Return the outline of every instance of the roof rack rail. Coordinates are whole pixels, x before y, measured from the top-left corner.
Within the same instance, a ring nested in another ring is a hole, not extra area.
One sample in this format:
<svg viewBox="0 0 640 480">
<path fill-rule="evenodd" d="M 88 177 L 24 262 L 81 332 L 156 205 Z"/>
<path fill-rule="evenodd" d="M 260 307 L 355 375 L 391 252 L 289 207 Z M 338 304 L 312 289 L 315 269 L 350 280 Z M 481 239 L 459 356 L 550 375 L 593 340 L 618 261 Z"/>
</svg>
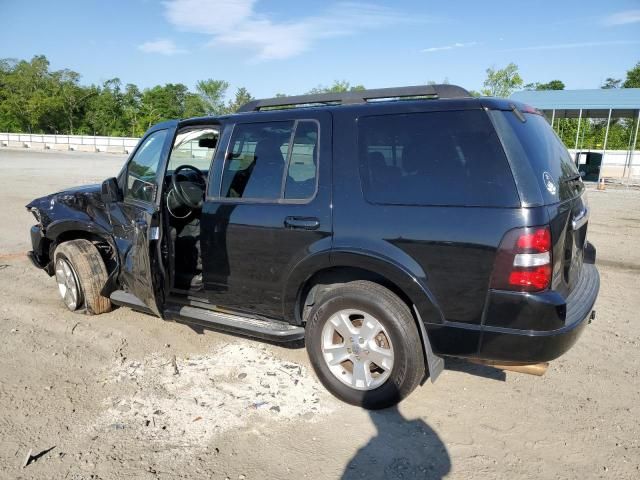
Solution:
<svg viewBox="0 0 640 480">
<path fill-rule="evenodd" d="M 266 108 L 273 109 L 280 107 L 293 107 L 303 105 L 309 105 L 326 104 L 333 105 L 362 104 L 372 100 L 414 97 L 432 97 L 440 99 L 451 98 L 466 98 L 472 96 L 467 90 L 459 86 L 446 84 L 426 85 L 375 89 L 333 93 L 313 94 L 255 100 L 247 103 L 238 109 L 238 112 L 246 112 L 259 111 Z"/>
</svg>

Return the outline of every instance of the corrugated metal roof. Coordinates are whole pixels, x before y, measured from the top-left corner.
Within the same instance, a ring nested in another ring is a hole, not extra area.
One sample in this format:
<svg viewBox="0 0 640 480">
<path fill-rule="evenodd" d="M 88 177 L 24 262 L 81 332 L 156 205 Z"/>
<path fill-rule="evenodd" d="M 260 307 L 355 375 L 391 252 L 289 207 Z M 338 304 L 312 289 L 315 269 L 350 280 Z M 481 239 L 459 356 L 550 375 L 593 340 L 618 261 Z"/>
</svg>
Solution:
<svg viewBox="0 0 640 480">
<path fill-rule="evenodd" d="M 633 110 L 640 109 L 640 88 L 624 88 L 622 89 L 601 89 L 567 90 L 527 91 L 521 91 L 513 93 L 510 98 L 533 106 L 541 110 L 580 110 L 599 110 L 608 109 Z"/>
</svg>

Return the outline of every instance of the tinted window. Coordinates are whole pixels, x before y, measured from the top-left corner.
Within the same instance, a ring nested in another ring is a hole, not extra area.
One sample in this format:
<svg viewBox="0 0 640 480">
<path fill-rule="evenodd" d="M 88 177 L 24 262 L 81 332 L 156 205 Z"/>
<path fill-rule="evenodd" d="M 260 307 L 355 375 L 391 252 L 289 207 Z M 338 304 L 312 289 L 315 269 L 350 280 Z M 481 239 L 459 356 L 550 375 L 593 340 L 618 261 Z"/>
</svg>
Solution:
<svg viewBox="0 0 640 480">
<path fill-rule="evenodd" d="M 490 114 L 502 139 L 510 159 L 519 184 L 527 185 L 533 181 L 537 186 L 542 194 L 545 203 L 552 203 L 571 198 L 582 191 L 583 185 L 579 182 L 566 182 L 566 178 L 572 178 L 578 175 L 578 171 L 565 146 L 548 123 L 540 114 L 523 113 L 525 121 L 520 120 L 512 111 L 504 111 L 492 110 Z M 554 184 L 549 185 L 549 175 Z"/>
<path fill-rule="evenodd" d="M 167 132 L 166 130 L 160 130 L 149 135 L 138 149 L 128 165 L 127 174 L 127 180 L 126 197 L 147 202 L 153 202 L 155 199 L 155 194 L 157 190 L 157 183 L 156 176 Z"/>
<path fill-rule="evenodd" d="M 518 198 L 514 182 L 504 153 L 495 132 L 484 111 L 472 111 L 433 112 L 366 117 L 359 120 L 359 153 L 366 198 L 371 202 L 386 204 L 471 206 L 518 206 Z"/>
<path fill-rule="evenodd" d="M 309 121 L 301 121 L 297 123 L 289 160 L 288 173 L 285 187 L 284 198 L 291 199 L 303 199 L 312 197 L 315 192 L 316 184 L 317 161 L 318 129 L 317 123 Z"/>
<path fill-rule="evenodd" d="M 232 198 L 279 199 L 281 195 L 283 175 L 294 123 L 295 122 L 277 122 L 237 125 L 234 129 L 231 141 L 231 150 L 227 155 L 227 159 L 225 163 L 222 182 L 222 196 Z"/>
<path fill-rule="evenodd" d="M 310 198 L 314 194 L 316 185 L 318 128 L 316 123 L 311 121 L 287 121 L 236 125 L 230 143 L 231 147 L 228 153 L 223 172 L 221 196 L 229 198 L 237 198 L 269 200 Z"/>
</svg>

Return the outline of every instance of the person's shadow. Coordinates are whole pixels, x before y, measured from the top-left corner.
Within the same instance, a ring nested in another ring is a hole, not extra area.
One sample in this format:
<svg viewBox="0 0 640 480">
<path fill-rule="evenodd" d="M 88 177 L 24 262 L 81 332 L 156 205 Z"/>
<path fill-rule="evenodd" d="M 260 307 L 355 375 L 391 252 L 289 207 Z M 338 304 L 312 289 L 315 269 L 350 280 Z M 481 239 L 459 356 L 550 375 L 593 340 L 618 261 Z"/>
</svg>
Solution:
<svg viewBox="0 0 640 480">
<path fill-rule="evenodd" d="M 403 417 L 396 406 L 381 410 L 369 412 L 372 421 L 377 429 L 377 433 L 364 447 L 360 448 L 354 457 L 349 462 L 342 476 L 343 480 L 362 479 L 441 479 L 450 471 L 451 467 L 450 457 L 445 446 L 433 429 L 420 419 L 408 420 Z"/>
</svg>

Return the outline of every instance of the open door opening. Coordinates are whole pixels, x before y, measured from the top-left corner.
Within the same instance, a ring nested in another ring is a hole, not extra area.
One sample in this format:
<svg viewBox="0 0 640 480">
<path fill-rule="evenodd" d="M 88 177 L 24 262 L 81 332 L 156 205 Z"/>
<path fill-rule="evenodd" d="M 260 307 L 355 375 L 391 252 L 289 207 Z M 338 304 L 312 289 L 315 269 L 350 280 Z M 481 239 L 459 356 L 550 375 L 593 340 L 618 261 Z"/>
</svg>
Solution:
<svg viewBox="0 0 640 480">
<path fill-rule="evenodd" d="M 212 163 L 219 140 L 220 129 L 219 125 L 202 125 L 183 128 L 177 132 L 169 156 L 164 182 L 162 207 L 166 237 L 163 254 L 168 272 L 165 282 L 166 292 L 197 294 L 202 291 L 202 251 L 200 245 L 200 228 L 201 212 L 209 176 L 212 169 Z"/>
</svg>

